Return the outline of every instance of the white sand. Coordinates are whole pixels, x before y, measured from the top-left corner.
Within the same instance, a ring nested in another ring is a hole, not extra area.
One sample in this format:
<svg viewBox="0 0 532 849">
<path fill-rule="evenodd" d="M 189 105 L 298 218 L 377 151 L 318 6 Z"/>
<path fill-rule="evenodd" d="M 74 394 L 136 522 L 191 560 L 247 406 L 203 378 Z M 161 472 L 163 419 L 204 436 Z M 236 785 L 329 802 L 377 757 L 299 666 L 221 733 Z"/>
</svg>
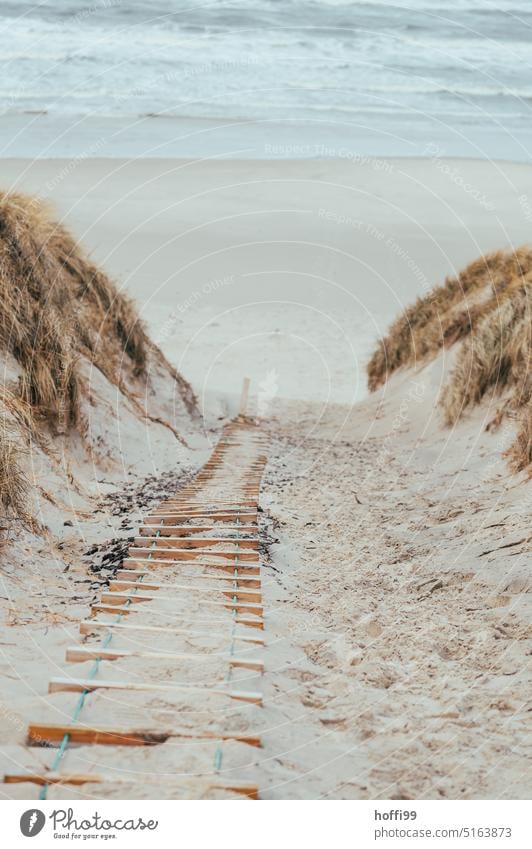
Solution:
<svg viewBox="0 0 532 849">
<path fill-rule="evenodd" d="M 521 196 L 532 198 L 532 168 L 522 165 L 451 160 L 292 161 L 73 160 L 0 160 L 0 184 L 33 191 L 49 198 L 83 241 L 135 297 L 153 335 L 200 392 L 238 391 L 243 375 L 249 370 L 256 386 L 265 380 L 278 396 L 349 403 L 365 394 L 365 363 L 372 346 L 406 302 L 486 250 L 523 243 L 529 238 L 530 226 Z"/>
<path fill-rule="evenodd" d="M 323 162 L 45 161 L 2 160 L 0 183 L 49 196 L 69 225 L 135 297 L 155 339 L 197 389 L 209 423 L 233 411 L 242 376 L 251 375 L 255 389 L 253 407 L 267 418 L 275 440 L 263 496 L 268 533 L 278 538 L 265 591 L 268 626 L 266 705 L 259 717 L 265 744 L 257 770 L 267 797 L 379 797 L 480 798 L 525 796 L 528 782 L 525 719 L 530 690 L 526 669 L 531 647 L 526 544 L 495 550 L 527 537 L 530 488 L 508 475 L 500 457 L 509 433 L 485 434 L 486 408 L 451 432 L 441 428 L 434 402 L 448 356 L 420 375 L 399 375 L 380 397 L 349 405 L 365 396 L 364 363 L 371 346 L 403 304 L 483 251 L 526 242 L 530 229 L 523 196 L 532 197 L 532 169 L 526 166 L 462 161 Z M 91 513 L 95 504 L 82 497 L 88 518 L 68 530 L 60 552 L 47 540 L 40 555 L 18 541 L 3 568 L 6 615 L 2 631 L 4 696 L 0 721 L 1 768 L 28 757 L 22 747 L 27 720 L 37 718 L 49 677 L 61 673 L 65 645 L 76 643 L 79 620 L 86 616 L 89 600 L 85 563 L 79 557 L 91 541 L 122 534 L 119 517 Z M 122 449 L 129 480 L 152 470 L 197 465 L 205 458 L 205 442 L 180 453 L 162 445 L 150 454 L 151 429 L 115 441 L 114 455 Z M 100 489 L 96 472 L 86 465 L 83 484 Z M 118 482 L 123 473 L 111 463 L 108 480 Z M 57 515 L 52 531 L 64 534 Z"/>
</svg>

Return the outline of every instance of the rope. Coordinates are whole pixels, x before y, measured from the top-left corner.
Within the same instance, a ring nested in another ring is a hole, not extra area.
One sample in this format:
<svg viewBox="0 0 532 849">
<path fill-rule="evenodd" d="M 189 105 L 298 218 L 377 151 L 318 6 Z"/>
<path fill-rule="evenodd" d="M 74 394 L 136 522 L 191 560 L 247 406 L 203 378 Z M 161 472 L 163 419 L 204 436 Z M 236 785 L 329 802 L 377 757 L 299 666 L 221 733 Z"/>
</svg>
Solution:
<svg viewBox="0 0 532 849">
<path fill-rule="evenodd" d="M 63 738 L 51 767 L 51 772 L 55 773 L 58 769 L 67 749 L 69 742 L 70 736 L 67 732 Z M 78 720 L 83 709 L 87 695 L 92 691 L 84 689 L 81 694 L 71 717 L 70 724 L 75 724 Z M 88 675 L 88 680 L 93 680 L 97 675 L 102 658 L 98 656 L 94 661 L 93 665 Z M 46 800 L 50 784 L 46 783 L 42 788 L 38 796 L 39 800 Z M 110 630 L 101 645 L 102 650 L 106 649 L 112 641 L 113 635 Z M 124 614 L 119 612 L 114 623 L 119 623 Z M 131 605 L 131 600 L 127 598 L 125 606 L 128 607 Z M 141 583 L 143 579 L 143 575 L 139 577 L 136 582 Z M 156 538 L 160 536 L 160 532 L 158 529 L 156 533 Z M 150 552 L 147 559 L 149 560 L 152 556 L 152 552 Z M 154 540 L 152 547 L 156 544 Z"/>
<path fill-rule="evenodd" d="M 234 587 L 233 604 L 236 605 L 238 599 L 237 592 L 239 542 L 238 537 L 235 546 L 235 566 L 233 574 L 234 582 L 233 580 Z M 217 744 L 214 757 L 214 768 L 215 772 L 220 772 L 223 758 L 223 747 L 221 739 Z M 229 654 L 231 658 L 234 654 L 236 626 L 236 617 L 237 613 L 236 606 L 232 609 L 233 624 L 231 634 L 231 642 Z M 233 668 L 230 662 L 225 679 L 225 684 L 227 685 L 231 682 Z M 240 520 L 239 518 L 240 508 L 238 508 L 236 521 L 237 529 L 240 525 Z"/>
</svg>

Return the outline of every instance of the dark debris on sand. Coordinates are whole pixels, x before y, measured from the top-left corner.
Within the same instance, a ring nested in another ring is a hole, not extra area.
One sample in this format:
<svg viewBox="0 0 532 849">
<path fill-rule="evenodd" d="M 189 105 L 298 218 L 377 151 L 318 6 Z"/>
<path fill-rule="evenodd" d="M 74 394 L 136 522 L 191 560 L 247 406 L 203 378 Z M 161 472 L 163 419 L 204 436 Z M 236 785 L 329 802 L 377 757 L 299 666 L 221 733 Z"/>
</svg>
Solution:
<svg viewBox="0 0 532 849">
<path fill-rule="evenodd" d="M 120 526 L 120 530 L 132 530 L 138 525 L 144 515 L 156 506 L 161 501 L 176 494 L 193 476 L 194 470 L 182 470 L 164 472 L 159 475 L 151 475 L 145 478 L 140 485 L 136 482 L 127 483 L 122 490 L 106 494 L 100 504 L 100 511 L 123 517 Z"/>
</svg>

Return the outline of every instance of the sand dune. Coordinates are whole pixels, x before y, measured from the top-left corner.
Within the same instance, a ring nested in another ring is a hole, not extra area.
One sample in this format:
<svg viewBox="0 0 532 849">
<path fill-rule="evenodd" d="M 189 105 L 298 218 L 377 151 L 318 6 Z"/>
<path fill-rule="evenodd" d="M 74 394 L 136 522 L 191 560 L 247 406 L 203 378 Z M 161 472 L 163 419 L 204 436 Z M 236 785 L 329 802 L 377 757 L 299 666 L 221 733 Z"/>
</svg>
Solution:
<svg viewBox="0 0 532 849">
<path fill-rule="evenodd" d="M 404 306 L 484 252 L 526 244 L 529 227 L 521 197 L 532 196 L 532 169 L 504 163 L 452 162 L 391 160 L 385 170 L 369 162 L 224 162 L 80 160 L 60 179 L 65 161 L 0 161 L 1 184 L 47 195 L 67 224 L 134 299 L 154 341 L 196 390 L 204 420 L 193 420 L 163 374 L 150 375 L 145 394 L 153 410 L 173 420 L 187 447 L 161 424 L 141 422 L 127 400 L 117 405 L 117 390 L 85 364 L 92 395 L 84 410 L 92 439 L 100 448 L 101 464 L 87 458 L 80 443 L 59 443 L 71 477 L 58 473 L 34 451 L 30 468 L 41 490 L 39 519 L 51 529 L 45 537 L 15 533 L 2 566 L 3 701 L 0 712 L 0 769 L 28 765 L 24 741 L 27 723 L 43 700 L 50 674 L 61 675 L 65 647 L 74 642 L 92 600 L 136 534 L 142 512 L 173 491 L 204 461 L 222 423 L 233 414 L 243 374 L 253 377 L 252 410 L 264 417 L 273 442 L 262 495 L 262 534 L 271 542 L 264 589 L 268 637 L 261 730 L 265 742 L 258 763 L 265 798 L 522 798 L 529 784 L 525 729 L 530 683 L 527 670 L 530 641 L 528 493 L 527 474 L 511 475 L 503 455 L 516 438 L 516 423 L 510 416 L 497 431 L 485 430 L 497 415 L 501 399 L 489 392 L 449 427 L 444 426 L 437 400 L 459 362 L 456 348 L 440 350 L 396 374 L 367 398 L 365 367 L 379 339 Z M 0 787 L 6 798 L 28 795 L 27 787 Z M 145 791 L 156 798 L 165 791 L 152 775 Z M 203 763 L 204 751 L 190 749 L 190 763 Z M 487 197 L 464 188 L 464 179 Z M 173 764 L 167 747 L 163 764 Z"/>
</svg>

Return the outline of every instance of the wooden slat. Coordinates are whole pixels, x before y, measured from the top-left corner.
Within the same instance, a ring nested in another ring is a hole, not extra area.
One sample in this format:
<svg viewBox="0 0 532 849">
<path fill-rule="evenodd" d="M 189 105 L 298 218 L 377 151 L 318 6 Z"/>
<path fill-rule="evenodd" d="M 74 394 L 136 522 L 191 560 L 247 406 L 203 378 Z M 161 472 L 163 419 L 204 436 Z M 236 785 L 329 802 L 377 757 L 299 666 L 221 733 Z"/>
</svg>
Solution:
<svg viewBox="0 0 532 849">
<path fill-rule="evenodd" d="M 182 602 L 187 600 L 180 596 L 169 596 L 158 593 L 143 593 L 138 591 L 130 593 L 117 591 L 115 592 L 106 592 L 101 594 L 101 603 L 106 604 L 120 604 L 128 601 L 132 604 L 136 604 L 156 600 L 161 601 Z M 258 616 L 263 616 L 263 608 L 261 605 L 252 603 L 247 601 L 216 601 L 209 599 L 201 599 L 201 605 L 240 611 L 254 614 Z"/>
<path fill-rule="evenodd" d="M 80 632 L 83 636 L 95 633 L 99 631 L 143 631 L 159 635 L 170 634 L 181 635 L 200 638 L 213 638 L 222 640 L 227 638 L 227 634 L 221 634 L 211 630 L 207 631 L 199 631 L 191 630 L 190 627 L 174 627 L 156 626 L 136 624 L 116 622 L 110 623 L 105 623 L 94 620 L 85 620 L 80 623 Z M 264 638 L 258 635 L 242 635 L 237 632 L 231 635 L 231 639 L 240 642 L 256 645 L 264 645 Z"/>
<path fill-rule="evenodd" d="M 183 653 L 165 652 L 124 650 L 120 649 L 83 646 L 75 646 L 66 649 L 66 662 L 82 662 L 99 659 L 112 661 L 117 659 L 140 658 L 155 660 L 190 660 L 196 665 L 201 659 L 208 660 L 213 656 L 205 653 L 200 656 Z M 262 672 L 264 668 L 263 660 L 249 659 L 228 655 L 217 655 L 220 659 L 235 668 L 242 668 Z"/>
<path fill-rule="evenodd" d="M 101 594 L 101 598 L 102 604 L 124 604 L 127 600 L 132 604 L 139 604 L 146 601 L 163 601 L 184 602 L 187 600 L 180 596 L 164 595 L 158 592 L 152 593 L 145 593 L 137 591 L 129 593 L 122 591 L 110 592 Z M 210 607 L 222 607 L 228 610 L 237 610 L 247 613 L 252 613 L 258 616 L 262 616 L 263 612 L 262 605 L 253 603 L 248 601 L 213 601 L 209 598 L 201 599 L 200 605 Z"/>
<path fill-rule="evenodd" d="M 226 537 L 222 538 L 218 537 L 173 537 L 168 535 L 148 537 L 145 535 L 135 538 L 134 547 L 144 547 L 148 544 L 151 549 L 157 551 L 161 548 L 166 549 L 184 549 L 207 548 L 222 546 L 226 546 L 233 555 L 236 548 L 240 551 L 242 549 L 247 549 L 258 550 L 260 546 L 258 539 L 251 539 L 243 537 Z M 148 539 L 154 542 L 147 543 Z"/>
<path fill-rule="evenodd" d="M 105 780 L 99 775 L 95 774 L 86 774 L 54 773 L 50 772 L 48 773 L 33 773 L 11 774 L 5 774 L 3 779 L 5 784 L 28 783 L 33 783 L 41 786 L 50 785 L 73 785 L 77 786 L 89 783 L 101 783 Z"/>
<path fill-rule="evenodd" d="M 137 580 L 117 580 L 115 579 L 110 581 L 109 588 L 110 592 L 119 592 L 129 590 L 139 586 L 146 591 L 163 589 L 164 590 L 179 590 L 188 593 L 213 594 L 217 593 L 225 597 L 239 601 L 245 601 L 260 604 L 262 600 L 261 593 L 249 589 L 227 588 L 212 586 L 196 586 L 168 583 L 153 583 L 148 579 L 141 582 Z"/>
<path fill-rule="evenodd" d="M 129 565 L 140 564 L 145 568 L 151 570 L 174 568 L 184 564 L 188 567 L 196 567 L 199 569 L 213 569 L 223 571 L 229 574 L 234 574 L 236 565 L 222 561 L 211 563 L 192 560 L 190 561 L 176 561 L 172 562 L 167 559 L 163 559 L 143 557 L 128 557 L 124 559 L 123 564 Z M 239 576 L 259 576 L 261 573 L 260 565 L 241 564 L 240 561 L 237 566 Z"/>
<path fill-rule="evenodd" d="M 103 727 L 93 727 L 85 725 L 53 724 L 46 724 L 30 723 L 28 730 L 28 744 L 34 746 L 47 746 L 53 743 L 60 744 L 65 736 L 69 735 L 69 742 L 76 744 L 110 745 L 125 746 L 144 746 L 157 745 L 166 742 L 172 738 L 181 739 L 236 741 L 255 747 L 261 747 L 261 739 L 259 735 L 243 733 L 216 733 L 211 731 L 195 732 L 186 730 L 118 729 Z"/>
<path fill-rule="evenodd" d="M 262 693 L 223 689 L 216 687 L 201 687 L 193 685 L 165 684 L 154 682 L 145 683 L 114 681 L 105 681 L 94 679 L 58 678 L 50 679 L 48 690 L 50 694 L 58 692 L 92 692 L 98 689 L 104 689 L 137 692 L 164 692 L 177 694 L 182 693 L 199 693 L 221 695 L 230 699 L 258 705 L 262 705 Z"/>
<path fill-rule="evenodd" d="M 202 512 L 194 513 L 189 511 L 182 513 L 174 511 L 166 511 L 155 515 L 152 514 L 144 518 L 145 525 L 171 525 L 180 522 L 200 519 L 201 520 L 214 519 L 218 524 L 233 523 L 238 517 L 247 524 L 257 525 L 257 518 L 256 514 L 208 513 Z"/>
<path fill-rule="evenodd" d="M 238 510 L 244 507 L 257 507 L 257 502 L 252 499 L 228 498 L 193 498 L 187 501 L 185 498 L 165 498 L 162 504 L 175 504 L 181 507 L 188 507 L 205 506 L 217 508 L 222 507 L 233 507 Z"/>
<path fill-rule="evenodd" d="M 128 616 L 135 613 L 140 612 L 141 608 L 136 606 L 118 605 L 100 603 L 96 603 L 91 606 L 91 610 L 95 612 L 125 615 Z M 263 630 L 264 624 L 262 620 L 250 620 L 242 617 L 238 617 L 233 621 L 237 624 L 257 629 Z M 227 621 L 224 619 L 214 619 L 211 615 L 208 618 L 204 617 L 204 621 L 223 621 Z M 159 609 L 149 611 L 155 613 L 168 613 L 168 611 Z"/>
<path fill-rule="evenodd" d="M 253 576 L 243 575 L 218 574 L 212 575 L 197 574 L 193 575 L 187 573 L 182 577 L 188 581 L 193 581 L 202 582 L 207 581 L 218 582 L 223 586 L 230 584 L 238 586 L 240 585 L 244 588 L 261 589 L 261 579 Z M 119 569 L 115 574 L 115 578 L 119 580 L 129 580 L 138 582 L 139 577 L 146 578 L 150 584 L 153 582 L 152 574 L 156 571 Z M 158 582 L 158 586 L 166 586 L 167 584 L 163 582 Z M 145 585 L 144 579 L 141 584 Z"/>
<path fill-rule="evenodd" d="M 227 561 L 235 561 L 235 552 L 226 552 L 212 551 L 201 549 L 188 550 L 182 549 L 163 548 L 158 546 L 155 550 L 157 555 L 157 559 L 182 561 L 187 560 L 195 560 L 199 558 L 214 558 Z M 154 549 L 147 547 L 142 548 L 137 546 L 133 546 L 129 548 L 129 558 L 142 557 L 148 557 L 150 553 L 154 554 Z M 254 552 L 238 552 L 238 562 L 253 563 L 260 563 L 259 555 Z"/>
<path fill-rule="evenodd" d="M 205 525 L 175 525 L 162 524 L 158 525 L 142 525 L 139 529 L 141 535 L 150 537 L 158 535 L 165 538 L 185 537 L 191 534 L 214 532 L 222 529 L 213 524 Z M 257 529 L 256 525 L 230 525 L 224 524 L 223 531 L 232 531 L 244 534 L 257 534 Z"/>
<path fill-rule="evenodd" d="M 89 783 L 93 784 L 98 783 L 131 784 L 137 782 L 133 779 L 128 781 L 122 777 L 118 778 L 114 774 L 107 777 L 99 774 L 51 773 L 37 773 L 5 774 L 3 779 L 5 784 L 26 783 L 32 783 L 40 786 L 51 785 L 66 785 L 79 786 Z M 259 790 L 257 785 L 249 784 L 228 784 L 207 782 L 206 790 L 222 790 L 245 796 L 254 800 L 259 799 Z M 178 786 L 189 786 L 191 781 L 176 784 Z M 198 779 L 197 784 L 201 786 Z"/>
</svg>

